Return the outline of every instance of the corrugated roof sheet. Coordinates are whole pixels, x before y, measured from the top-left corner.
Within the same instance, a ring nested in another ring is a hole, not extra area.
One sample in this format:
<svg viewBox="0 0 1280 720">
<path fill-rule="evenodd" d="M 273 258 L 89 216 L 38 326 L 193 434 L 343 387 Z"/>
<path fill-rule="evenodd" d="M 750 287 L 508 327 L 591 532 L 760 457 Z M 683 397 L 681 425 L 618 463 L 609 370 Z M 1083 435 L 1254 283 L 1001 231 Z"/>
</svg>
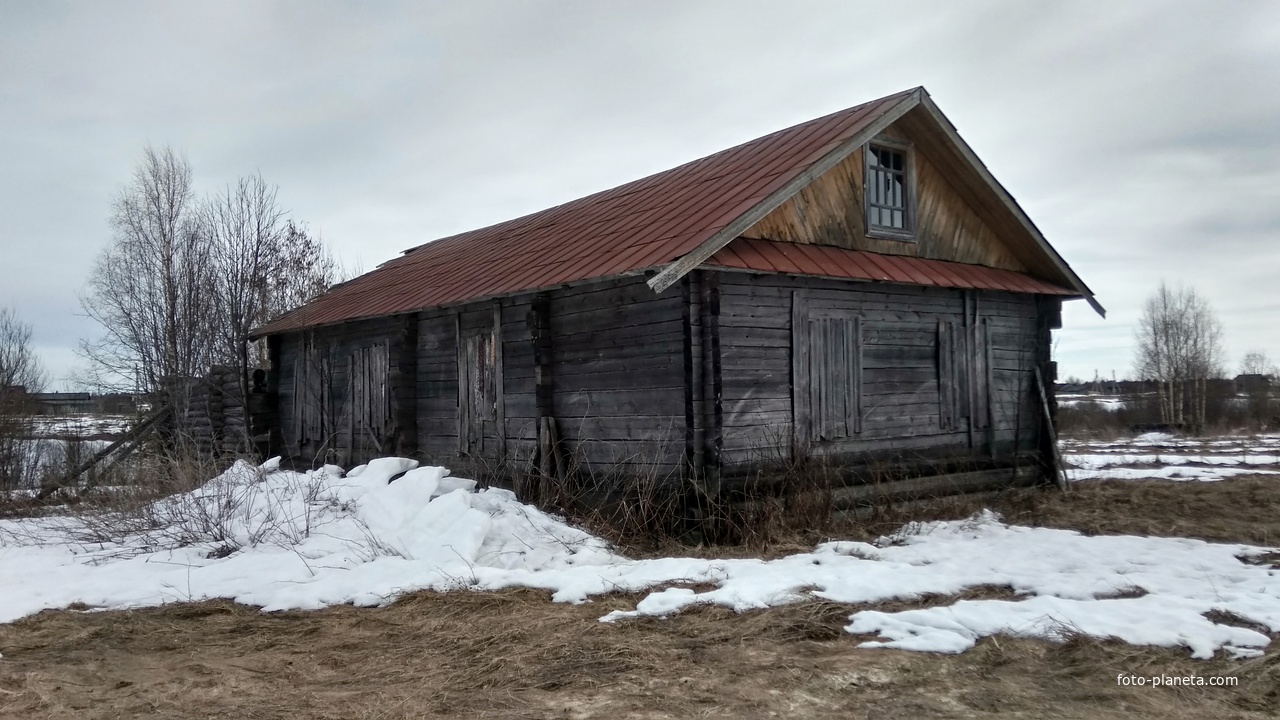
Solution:
<svg viewBox="0 0 1280 720">
<path fill-rule="evenodd" d="M 1078 291 L 1062 287 L 1018 272 L 945 261 L 904 256 L 885 255 L 818 245 L 806 245 L 745 238 L 737 238 L 711 258 L 705 265 L 745 270 L 905 284 L 970 289 L 999 290 L 1020 293 L 1079 296 Z"/>
<path fill-rule="evenodd" d="M 910 90 L 803 123 L 661 173 L 523 217 L 422 245 L 282 316 L 255 331 L 257 336 L 362 318 L 376 317 L 624 274 L 663 265 L 680 258 L 793 179 L 846 140 L 868 126 L 915 91 Z"/>
<path fill-rule="evenodd" d="M 920 91 L 909 90 L 794 126 L 664 172 L 523 217 L 421 245 L 255 330 L 254 337 L 357 319 L 372 318 L 626 274 L 666 265 L 690 253 L 859 133 Z M 739 269 L 949 287 L 994 289 L 1075 296 L 1081 294 L 1019 273 L 957 263 L 737 238 L 714 255 L 708 264 Z"/>
</svg>

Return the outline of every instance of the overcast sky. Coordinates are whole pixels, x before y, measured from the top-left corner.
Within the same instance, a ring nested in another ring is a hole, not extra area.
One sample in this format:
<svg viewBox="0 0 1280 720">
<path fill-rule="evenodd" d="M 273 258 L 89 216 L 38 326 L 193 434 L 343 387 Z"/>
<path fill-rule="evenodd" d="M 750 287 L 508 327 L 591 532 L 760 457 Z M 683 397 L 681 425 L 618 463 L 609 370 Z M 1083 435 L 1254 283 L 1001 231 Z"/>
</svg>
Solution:
<svg viewBox="0 0 1280 720">
<path fill-rule="evenodd" d="M 255 171 L 277 186 L 283 206 L 327 240 L 344 262 L 368 269 L 421 242 L 521 215 L 646 175 L 820 115 L 921 84 L 1110 312 L 1102 321 L 1081 300 L 1068 304 L 1057 350 L 1062 376 L 1129 375 L 1135 324 L 1144 298 L 1163 280 L 1192 285 L 1209 300 L 1223 321 L 1231 371 L 1250 348 L 1280 355 L 1280 3 L 1246 0 L 1207 2 L 845 2 L 343 2 L 69 3 L 0 1 L 0 300 L 33 326 L 38 351 L 56 382 L 76 365 L 76 342 L 98 331 L 79 311 L 78 297 L 95 255 L 110 241 L 109 206 L 147 145 L 170 145 L 187 154 L 201 195 Z"/>
</svg>

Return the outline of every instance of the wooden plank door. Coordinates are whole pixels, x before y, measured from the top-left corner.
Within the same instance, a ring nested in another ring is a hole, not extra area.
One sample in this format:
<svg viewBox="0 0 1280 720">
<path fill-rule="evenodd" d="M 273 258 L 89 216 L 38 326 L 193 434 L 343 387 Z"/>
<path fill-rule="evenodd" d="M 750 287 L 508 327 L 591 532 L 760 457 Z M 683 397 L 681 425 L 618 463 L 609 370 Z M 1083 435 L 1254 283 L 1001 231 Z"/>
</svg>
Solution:
<svg viewBox="0 0 1280 720">
<path fill-rule="evenodd" d="M 496 352 L 494 332 L 487 330 L 467 333 L 462 336 L 459 348 L 459 451 L 468 454 L 483 454 L 487 426 L 491 436 L 495 434 L 497 396 L 496 387 Z"/>
</svg>

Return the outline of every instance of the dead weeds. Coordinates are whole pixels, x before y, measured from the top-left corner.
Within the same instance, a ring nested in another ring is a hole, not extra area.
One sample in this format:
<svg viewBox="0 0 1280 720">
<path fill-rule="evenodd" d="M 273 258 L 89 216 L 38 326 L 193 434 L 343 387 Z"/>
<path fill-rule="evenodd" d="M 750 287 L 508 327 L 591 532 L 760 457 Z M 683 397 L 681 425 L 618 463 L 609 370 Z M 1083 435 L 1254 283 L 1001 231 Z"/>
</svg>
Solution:
<svg viewBox="0 0 1280 720">
<path fill-rule="evenodd" d="M 414 593 L 385 608 L 336 607 L 310 612 L 264 613 L 225 600 L 122 612 L 56 611 L 0 627 L 0 718 L 417 718 L 462 716 L 505 718 L 733 717 L 904 718 L 1062 717 L 1270 718 L 1280 711 L 1280 652 L 1247 661 L 1193 661 L 1185 650 L 1137 647 L 1063 630 L 1058 643 L 1011 637 L 989 637 L 959 656 L 862 649 L 843 629 L 855 608 L 816 599 L 770 610 L 738 614 L 720 607 L 700 606 L 675 617 L 604 624 L 597 619 L 613 609 L 633 609 L 640 595 L 611 595 L 580 606 L 551 603 L 545 592 L 514 590 L 494 593 Z M 1142 533 L 1268 544 L 1280 537 L 1280 483 L 1264 478 L 1202 484 L 1104 483 L 1078 485 L 1066 496 L 1054 491 L 1005 496 L 997 506 L 1011 521 L 1101 533 Z M 1119 674 L 1238 677 L 1237 687 L 1137 687 L 1116 684 Z M 874 609 L 894 611 L 971 599 L 1019 599 L 1008 587 L 981 587 L 963 594 L 879 603 Z M 683 549 L 686 554 L 715 553 L 725 548 Z M 968 508 L 950 507 L 941 513 L 962 516 Z"/>
</svg>

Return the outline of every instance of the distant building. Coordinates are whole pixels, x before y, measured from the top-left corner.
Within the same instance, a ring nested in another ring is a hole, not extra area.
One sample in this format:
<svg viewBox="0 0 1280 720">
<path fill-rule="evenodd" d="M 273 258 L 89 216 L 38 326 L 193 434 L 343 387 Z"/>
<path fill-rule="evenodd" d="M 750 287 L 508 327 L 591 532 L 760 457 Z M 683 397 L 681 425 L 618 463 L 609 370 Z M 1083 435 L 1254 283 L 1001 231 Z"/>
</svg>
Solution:
<svg viewBox="0 0 1280 720">
<path fill-rule="evenodd" d="M 26 395 L 34 405 L 34 412 L 39 415 L 123 414 L 130 414 L 136 412 L 137 406 L 134 397 L 124 394 L 104 394 L 98 395 L 80 392 L 27 393 Z"/>
<path fill-rule="evenodd" d="M 1234 379 L 1235 392 L 1243 394 L 1266 394 L 1270 392 L 1272 385 L 1273 378 L 1271 376 L 1262 374 L 1239 374 Z"/>
</svg>

